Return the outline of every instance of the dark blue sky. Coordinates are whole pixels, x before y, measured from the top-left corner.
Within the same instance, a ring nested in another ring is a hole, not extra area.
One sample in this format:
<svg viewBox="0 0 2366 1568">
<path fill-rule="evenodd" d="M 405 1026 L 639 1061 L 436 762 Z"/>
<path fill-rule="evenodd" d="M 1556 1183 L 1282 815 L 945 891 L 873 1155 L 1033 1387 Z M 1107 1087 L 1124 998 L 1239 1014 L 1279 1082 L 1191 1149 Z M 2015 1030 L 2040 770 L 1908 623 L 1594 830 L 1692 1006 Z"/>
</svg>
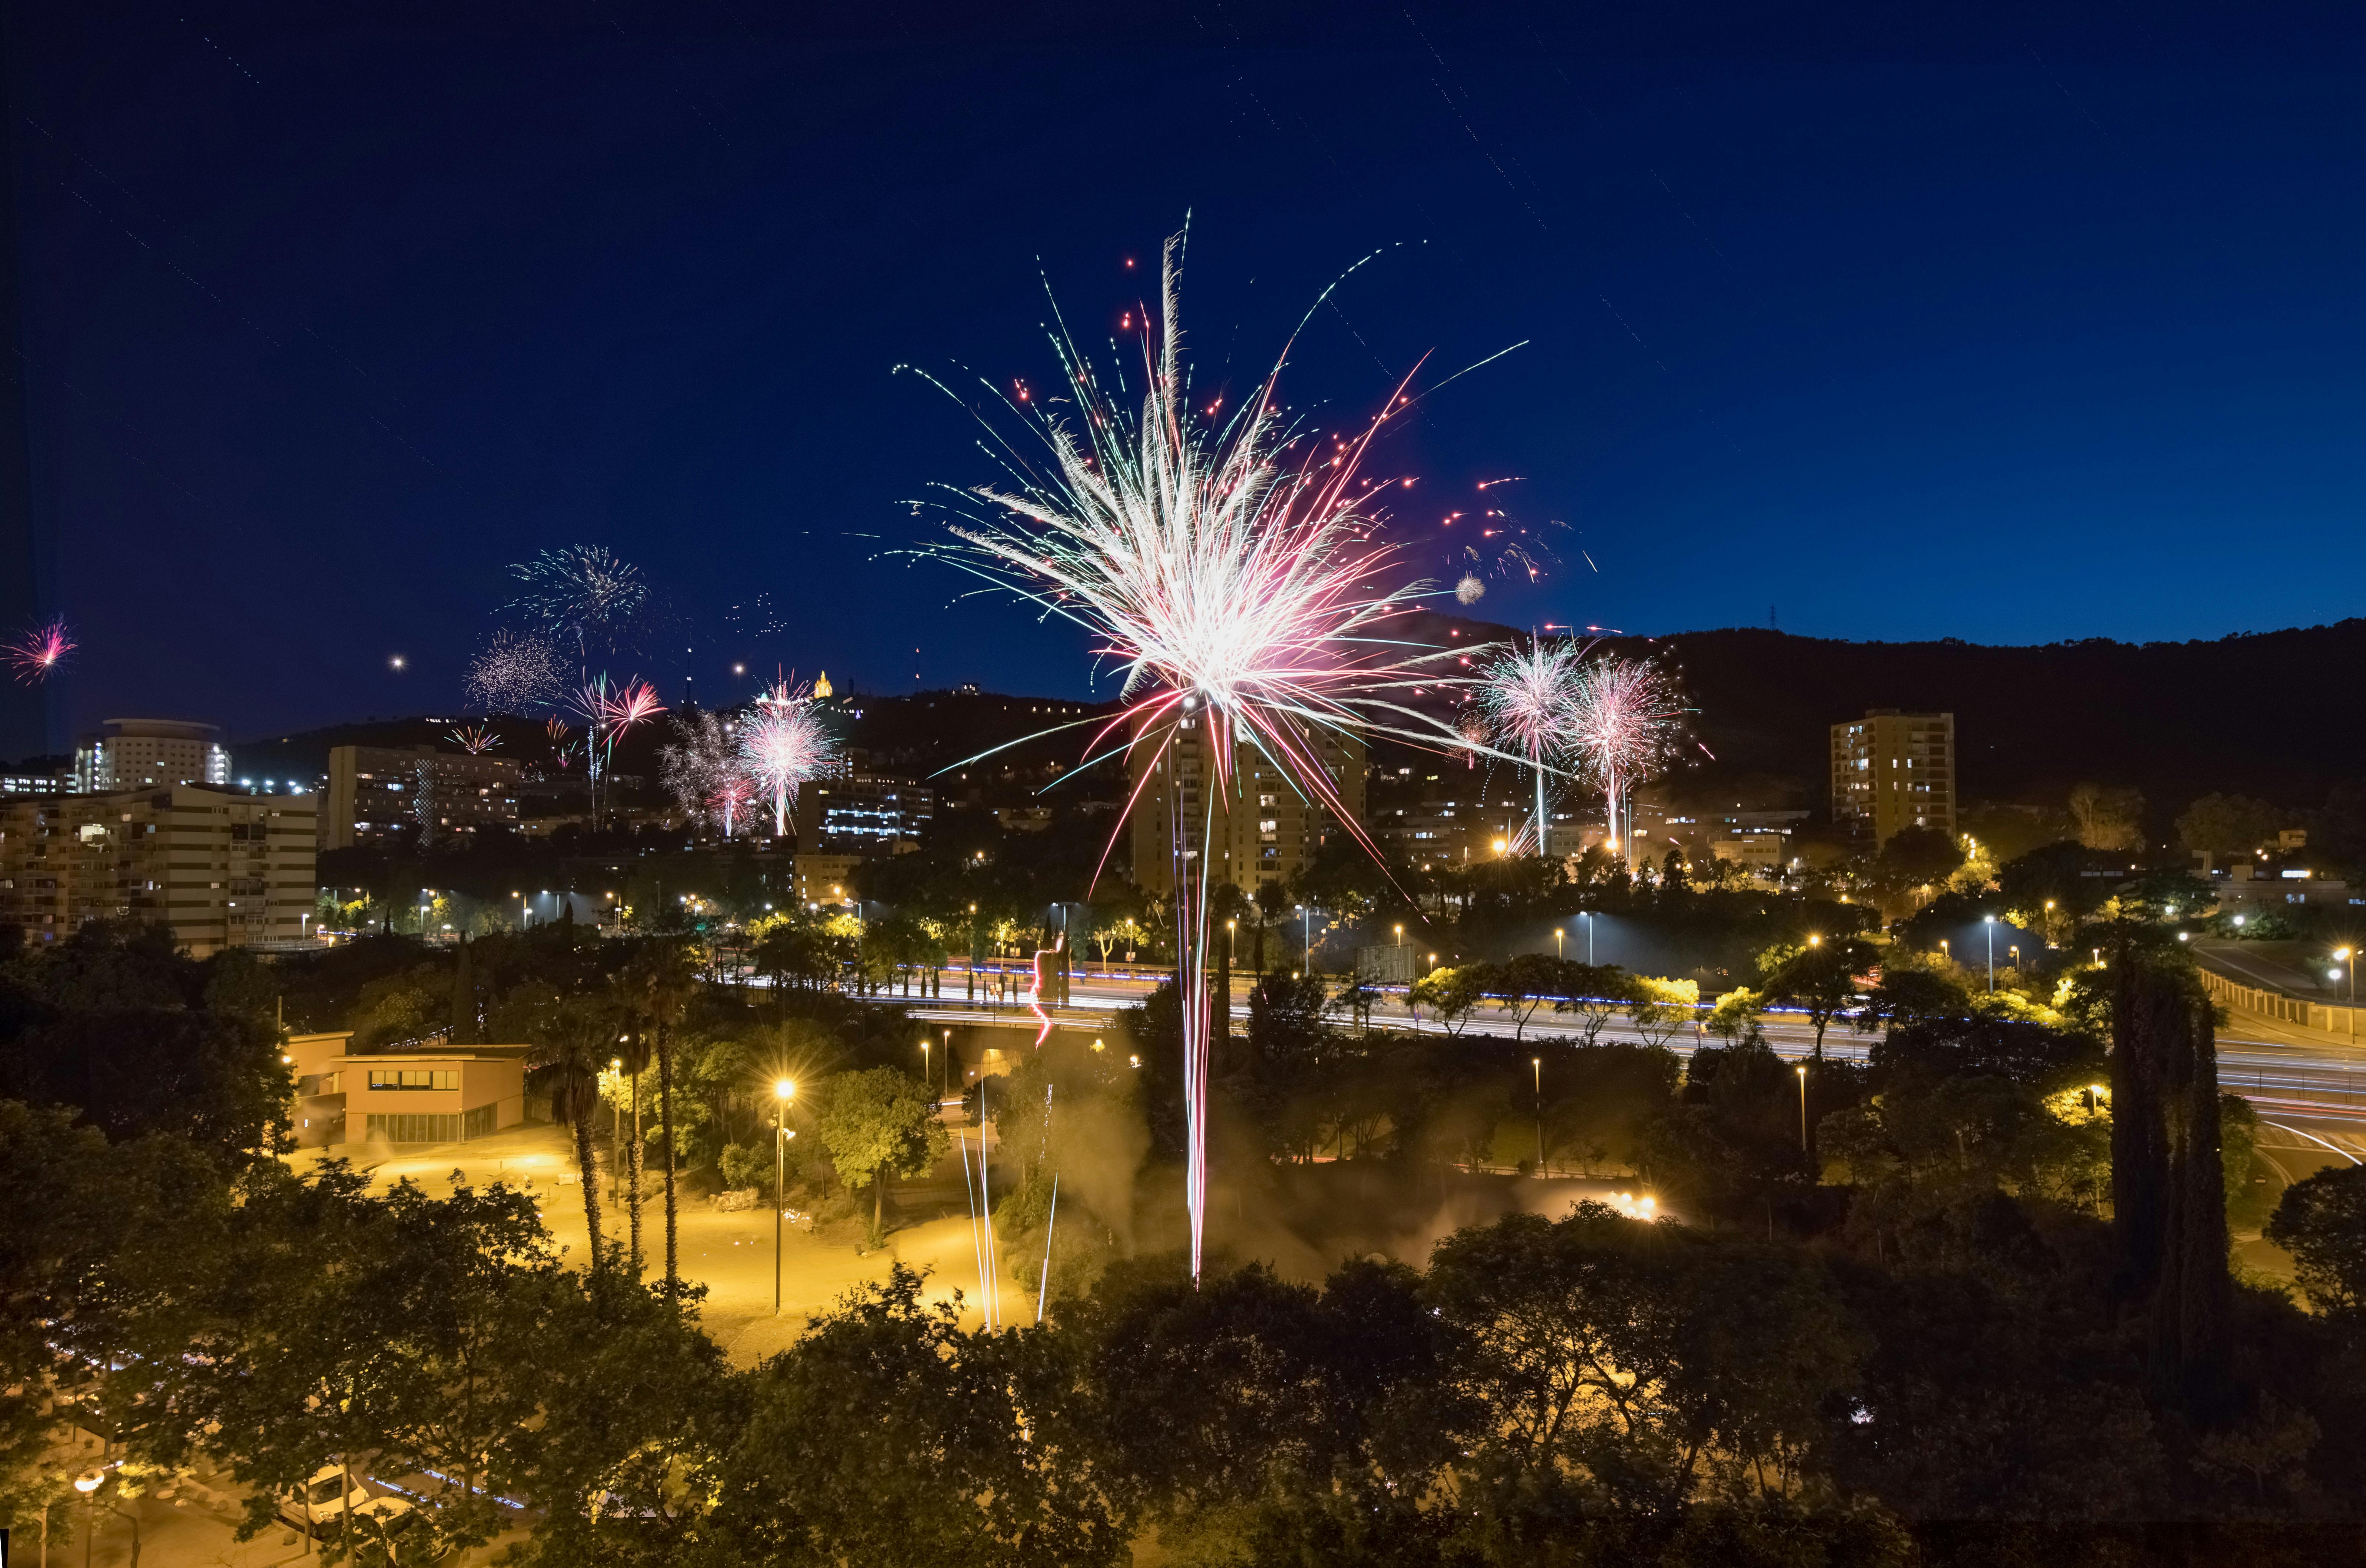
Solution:
<svg viewBox="0 0 2366 1568">
<path fill-rule="evenodd" d="M 1302 339 L 1285 387 L 1327 425 L 1366 414 L 1425 352 L 1431 379 L 1523 338 L 1527 347 L 1442 391 L 1383 451 L 1383 468 L 1420 477 L 1400 515 L 1417 558 L 1451 573 L 1439 515 L 1474 503 L 1478 479 L 1526 476 L 1475 502 L 1568 527 L 1540 585 L 1496 584 L 1482 614 L 1656 632 L 1743 623 L 1847 637 L 2182 638 L 2325 621 L 2358 613 L 2366 478 L 2366 49 L 2307 9 L 2030 6 L 1696 8 L 1561 23 L 1572 8 L 1033 6 L 961 31 L 929 6 L 885 5 L 828 36 L 745 0 L 647 6 L 225 8 L 14 6 L 32 451 L 57 599 L 84 642 L 52 722 L 131 712 L 216 716 L 244 734 L 372 714 L 456 710 L 461 671 L 507 595 L 503 566 L 549 546 L 599 541 L 637 561 L 695 624 L 765 591 L 789 627 L 756 646 L 700 637 L 703 691 L 735 656 L 885 688 L 960 682 L 1082 694 L 1077 643 L 1008 604 L 950 604 L 959 578 L 879 554 L 929 536 L 900 501 L 991 475 L 963 412 L 894 366 L 1048 378 L 1039 260 L 1073 321 L 1113 324 L 1188 209 L 1194 234 L 1183 312 L 1207 378 L 1255 375 L 1328 279 L 1380 246 Z"/>
</svg>

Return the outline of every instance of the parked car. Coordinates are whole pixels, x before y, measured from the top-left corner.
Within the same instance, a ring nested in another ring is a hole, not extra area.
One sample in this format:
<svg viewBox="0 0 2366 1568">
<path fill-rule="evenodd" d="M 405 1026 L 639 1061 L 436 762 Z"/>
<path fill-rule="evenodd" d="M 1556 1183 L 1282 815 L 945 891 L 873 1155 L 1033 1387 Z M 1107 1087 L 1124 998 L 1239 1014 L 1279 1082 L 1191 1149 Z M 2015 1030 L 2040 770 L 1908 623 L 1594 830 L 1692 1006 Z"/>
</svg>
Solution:
<svg viewBox="0 0 2366 1568">
<path fill-rule="evenodd" d="M 283 1521 L 317 1538 L 332 1532 L 341 1526 L 348 1510 L 356 1510 L 370 1500 L 368 1493 L 357 1483 L 350 1483 L 340 1466 L 325 1466 L 317 1471 L 295 1494 L 280 1497 L 276 1513 Z"/>
<path fill-rule="evenodd" d="M 431 1562 L 445 1554 L 431 1525 L 409 1498 L 389 1495 L 372 1498 L 353 1510 L 352 1539 L 356 1561 L 366 1568 L 400 1568 Z"/>
</svg>

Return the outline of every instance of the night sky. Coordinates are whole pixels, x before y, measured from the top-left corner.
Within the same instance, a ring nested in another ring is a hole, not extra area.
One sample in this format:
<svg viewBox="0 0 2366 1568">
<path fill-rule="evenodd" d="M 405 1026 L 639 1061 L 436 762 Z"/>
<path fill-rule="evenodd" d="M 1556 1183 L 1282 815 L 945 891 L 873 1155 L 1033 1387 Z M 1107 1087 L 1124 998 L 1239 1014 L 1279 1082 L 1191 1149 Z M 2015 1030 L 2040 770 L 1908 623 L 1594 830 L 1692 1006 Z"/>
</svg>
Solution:
<svg viewBox="0 0 2366 1568">
<path fill-rule="evenodd" d="M 13 6 L 30 446 L 52 598 L 84 645 L 53 694 L 52 734 L 120 713 L 214 717 L 243 736 L 371 715 L 458 711 L 461 671 L 508 596 L 506 563 L 581 540 L 638 561 L 690 631 L 619 662 L 678 694 L 686 660 L 708 699 L 740 694 L 733 660 L 888 690 L 955 683 L 1087 695 L 1079 640 L 896 550 L 933 537 L 907 503 L 932 484 L 992 479 L 968 413 L 896 366 L 1044 386 L 1044 278 L 1080 333 L 1105 341 L 1152 288 L 1160 241 L 1191 217 L 1183 312 L 1204 386 L 1252 381 L 1328 281 L 1376 250 L 1301 338 L 1284 389 L 1315 429 L 1360 422 L 1426 354 L 1419 387 L 1524 339 L 1527 345 L 1433 397 L 1376 458 L 1403 486 L 1397 525 L 1425 570 L 1458 574 L 1446 513 L 1498 507 L 1555 555 L 1539 583 L 1499 578 L 1475 614 L 1655 632 L 1737 624 L 1853 638 L 2185 638 L 2326 621 L 2358 613 L 2366 367 L 2366 39 L 2327 20 L 2356 7 L 1698 7 L 1639 17 L 1557 5 L 1471 17 L 1428 6 L 849 6 L 845 29 L 819 34 L 752 0 L 640 6 L 231 7 Z M 787 629 L 735 636 L 724 613 L 761 592 Z"/>
</svg>

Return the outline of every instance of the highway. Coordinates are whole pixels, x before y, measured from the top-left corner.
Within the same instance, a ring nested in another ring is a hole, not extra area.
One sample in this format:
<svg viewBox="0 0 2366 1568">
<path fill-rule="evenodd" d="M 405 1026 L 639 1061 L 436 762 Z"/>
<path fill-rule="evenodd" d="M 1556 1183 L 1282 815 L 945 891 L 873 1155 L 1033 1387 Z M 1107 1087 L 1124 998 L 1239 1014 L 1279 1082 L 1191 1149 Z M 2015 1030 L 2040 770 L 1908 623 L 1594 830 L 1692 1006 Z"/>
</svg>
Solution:
<svg viewBox="0 0 2366 1568">
<path fill-rule="evenodd" d="M 2217 1040 L 2222 1087 L 2252 1100 L 2261 1112 L 2366 1123 L 2366 1051 L 2320 1032 L 2237 1011 Z M 1053 1021 L 1066 1029 L 1101 1029 L 1110 1026 L 1114 1010 L 1140 1002 L 1157 984 L 1156 978 L 1090 970 L 1071 980 L 1070 1006 L 1059 1010 Z M 1025 1004 L 992 1006 L 948 996 L 939 999 L 884 994 L 879 1000 L 907 1004 L 915 1017 L 941 1024 L 1040 1029 L 1039 1016 Z M 1813 1053 L 1813 1029 L 1797 1014 L 1767 1014 L 1764 1032 L 1773 1049 L 1787 1058 L 1806 1058 Z M 1434 1020 L 1410 1017 L 1397 987 L 1372 1014 L 1373 1024 L 1400 1032 L 1445 1034 L 1454 1032 Z M 1583 1029 L 1547 1005 L 1527 1021 L 1523 1038 L 1564 1041 L 1583 1038 Z M 1827 1031 L 1824 1048 L 1829 1056 L 1860 1061 L 1866 1055 L 1869 1041 L 1841 1021 Z M 1471 1016 L 1460 1032 L 1501 1035 L 1512 1032 L 1516 1021 L 1507 1010 L 1487 1008 Z M 1623 1019 L 1600 1030 L 1598 1040 L 1639 1041 L 1643 1036 Z M 1667 1043 L 1682 1056 L 1701 1041 L 1688 1026 Z M 1246 981 L 1235 979 L 1233 1015 L 1246 1019 Z M 961 971 L 947 970 L 944 986 L 949 993 Z"/>
</svg>

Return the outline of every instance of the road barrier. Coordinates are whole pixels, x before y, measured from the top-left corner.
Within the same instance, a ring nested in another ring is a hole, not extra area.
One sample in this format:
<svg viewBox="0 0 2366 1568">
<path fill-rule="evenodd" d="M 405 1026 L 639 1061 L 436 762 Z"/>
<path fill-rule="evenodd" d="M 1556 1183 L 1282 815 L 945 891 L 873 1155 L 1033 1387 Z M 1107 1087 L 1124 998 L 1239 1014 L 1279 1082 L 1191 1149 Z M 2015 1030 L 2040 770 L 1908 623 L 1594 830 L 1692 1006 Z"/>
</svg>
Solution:
<svg viewBox="0 0 2366 1568">
<path fill-rule="evenodd" d="M 2198 969 L 2209 995 L 2226 1005 L 2279 1021 L 2293 1023 L 2356 1039 L 2360 1008 L 2319 1004 L 2264 988 L 2246 986 L 2206 967 Z"/>
</svg>

